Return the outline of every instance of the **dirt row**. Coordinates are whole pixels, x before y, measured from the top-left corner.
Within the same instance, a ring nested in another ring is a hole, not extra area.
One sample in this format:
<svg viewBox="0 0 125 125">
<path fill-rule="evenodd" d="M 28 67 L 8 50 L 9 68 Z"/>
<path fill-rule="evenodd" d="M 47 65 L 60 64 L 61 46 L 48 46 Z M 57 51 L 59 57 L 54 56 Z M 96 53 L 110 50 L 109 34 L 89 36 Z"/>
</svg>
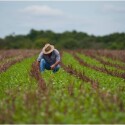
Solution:
<svg viewBox="0 0 125 125">
<path fill-rule="evenodd" d="M 115 103 L 119 106 L 122 111 L 123 111 L 123 103 L 117 96 L 105 91 L 106 92 L 102 91 L 99 87 L 99 85 L 98 81 L 93 80 L 85 75 L 84 73 L 79 72 L 71 66 L 66 66 L 65 64 L 61 63 L 62 68 L 68 73 L 71 75 L 72 75 L 80 79 L 85 82 L 87 82 L 91 84 L 93 89 L 96 90 L 97 93 L 99 98 L 101 98 L 101 100 L 103 100 L 106 104 L 107 100 L 111 102 Z M 45 91 L 47 88 L 46 84 L 43 78 L 42 77 L 38 67 L 35 61 L 32 65 L 30 72 L 30 75 L 35 78 L 38 82 L 38 85 L 41 90 L 44 90 L 45 93 L 47 92 Z M 70 88 L 72 87 L 68 88 L 68 89 L 72 89 Z M 43 95 L 45 96 L 47 95 Z"/>
<path fill-rule="evenodd" d="M 17 56 L 23 55 L 29 53 L 27 54 L 32 53 L 38 53 L 39 51 L 40 50 L 35 50 L 29 49 L 31 50 L 27 49 L 13 49 L 9 50 L 1 50 L 0 53 L 0 61 L 4 61 L 6 59 L 14 57 L 19 57 Z"/>
<path fill-rule="evenodd" d="M 118 72 L 118 70 L 111 70 L 107 69 L 105 65 L 104 64 L 104 68 L 102 67 L 92 66 L 94 65 L 89 64 L 76 55 L 75 53 L 71 52 L 72 56 L 73 55 L 76 60 L 78 60 L 80 64 L 87 67 L 95 70 L 101 72 L 108 74 L 112 76 L 119 77 L 125 79 L 125 73 Z"/>
<path fill-rule="evenodd" d="M 14 58 L 8 61 L 3 62 L 5 63 L 0 64 L 0 73 L 4 72 L 12 65 L 16 63 L 21 61 L 26 58 L 31 57 L 37 54 L 38 52 L 38 50 L 33 50 L 35 51 L 31 50 L 26 50 L 22 51 L 24 50 L 20 51 L 22 50 L 18 51 L 18 49 L 16 54 L 16 51 L 9 50 L 11 51 L 7 50 L 7 52 L 4 52 L 3 56 L 1 56 L 2 60 L 3 60 L 4 56 L 6 60 L 6 58 L 15 56 L 17 56 L 15 55 L 20 53 L 19 57 L 18 55 L 17 58 Z M 11 52 L 9 55 L 6 55 L 6 57 L 5 57 L 5 53 L 7 54 L 7 53 Z"/>
<path fill-rule="evenodd" d="M 36 79 L 38 83 L 38 86 L 43 90 L 47 89 L 46 88 L 46 84 L 44 80 L 41 75 L 40 70 L 39 72 L 39 67 L 37 66 L 37 62 L 35 61 L 32 65 L 30 72 L 30 75 Z"/>
<path fill-rule="evenodd" d="M 109 58 L 111 58 L 113 60 L 118 60 L 124 63 L 125 63 L 125 50 L 78 50 L 78 52 L 81 52 L 86 53 L 90 55 L 93 53 L 94 54 L 99 56 L 103 56 Z"/>
<path fill-rule="evenodd" d="M 105 104 L 107 104 L 107 101 L 111 101 L 109 102 L 114 103 L 118 106 L 121 111 L 124 111 L 125 110 L 124 108 L 124 104 L 122 100 L 120 99 L 118 95 L 111 93 L 107 91 L 103 91 L 99 86 L 99 82 L 94 80 L 93 80 L 87 76 L 86 76 L 84 72 L 80 72 L 75 69 L 70 65 L 66 66 L 65 64 L 61 63 L 62 68 L 68 73 L 80 79 L 84 82 L 88 82 L 91 83 L 92 87 L 96 92 L 97 93 L 99 98 L 103 101 L 104 101 Z"/>
<path fill-rule="evenodd" d="M 80 53 L 90 57 L 100 62 L 101 64 L 110 66 L 123 70 L 125 70 L 125 65 L 121 65 L 119 64 L 107 61 L 101 58 L 103 56 L 98 56 L 97 54 L 90 51 L 88 52 L 90 53 L 86 52 L 82 52 L 82 50 Z"/>
</svg>

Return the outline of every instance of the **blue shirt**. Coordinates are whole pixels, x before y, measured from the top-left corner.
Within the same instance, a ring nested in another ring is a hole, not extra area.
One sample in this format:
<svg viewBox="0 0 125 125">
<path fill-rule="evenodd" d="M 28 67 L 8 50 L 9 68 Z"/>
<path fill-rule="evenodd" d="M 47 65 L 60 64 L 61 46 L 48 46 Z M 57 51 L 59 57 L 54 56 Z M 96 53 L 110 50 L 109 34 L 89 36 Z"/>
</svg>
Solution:
<svg viewBox="0 0 125 125">
<path fill-rule="evenodd" d="M 60 61 L 60 55 L 58 50 L 56 49 L 55 48 L 52 52 L 52 55 L 50 57 L 46 54 L 43 54 L 42 50 L 37 59 L 37 61 L 40 61 L 42 58 L 45 59 L 46 62 L 50 64 L 54 64 L 56 61 Z"/>
</svg>

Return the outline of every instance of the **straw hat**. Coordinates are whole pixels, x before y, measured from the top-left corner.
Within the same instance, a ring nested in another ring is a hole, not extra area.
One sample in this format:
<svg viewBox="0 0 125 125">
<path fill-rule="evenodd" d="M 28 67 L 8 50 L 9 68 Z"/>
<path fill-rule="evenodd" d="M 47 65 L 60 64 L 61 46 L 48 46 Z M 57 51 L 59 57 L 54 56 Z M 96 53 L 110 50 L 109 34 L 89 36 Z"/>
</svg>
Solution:
<svg viewBox="0 0 125 125">
<path fill-rule="evenodd" d="M 42 50 L 44 54 L 48 54 L 52 52 L 54 50 L 54 46 L 49 44 L 46 44 L 43 48 L 43 50 Z"/>
</svg>

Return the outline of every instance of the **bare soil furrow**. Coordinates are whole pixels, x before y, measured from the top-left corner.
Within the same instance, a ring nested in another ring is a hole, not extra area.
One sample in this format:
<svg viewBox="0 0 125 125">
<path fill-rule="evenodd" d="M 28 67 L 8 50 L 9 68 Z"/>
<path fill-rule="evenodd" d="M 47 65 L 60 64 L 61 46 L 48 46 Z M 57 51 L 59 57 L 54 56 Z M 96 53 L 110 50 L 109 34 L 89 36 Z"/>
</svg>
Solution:
<svg viewBox="0 0 125 125">
<path fill-rule="evenodd" d="M 75 69 L 70 65 L 67 66 L 62 63 L 61 64 L 62 66 L 65 71 L 70 74 L 75 76 L 75 77 L 79 78 L 83 81 L 91 83 L 92 87 L 95 91 L 100 99 L 104 102 L 108 110 L 109 108 L 110 110 L 110 106 L 107 105 L 107 102 L 109 102 L 117 105 L 118 106 L 120 111 L 124 111 L 124 104 L 122 100 L 121 100 L 117 94 L 114 94 L 109 92 L 105 90 L 106 91 L 101 90 L 103 89 L 99 87 L 99 82 L 94 80 L 93 80 L 87 76 L 86 76 L 84 72 L 80 72 Z"/>
<path fill-rule="evenodd" d="M 46 85 L 44 80 L 41 75 L 38 67 L 35 61 L 32 65 L 30 72 L 30 75 L 35 78 L 38 82 L 39 87 L 43 90 L 47 89 L 46 88 Z"/>
<path fill-rule="evenodd" d="M 35 51 L 31 50 L 28 51 L 27 49 L 26 51 L 22 51 L 22 53 L 20 53 L 19 57 L 13 59 L 7 62 L 5 60 L 5 63 L 1 64 L 0 67 L 0 73 L 5 72 L 8 68 L 16 63 L 21 61 L 26 58 L 31 57 L 38 53 L 38 51 L 34 50 Z M 11 52 L 10 56 L 11 54 L 14 55 L 15 53 L 15 51 L 14 51 L 12 52 Z M 21 52 L 21 51 L 20 50 L 20 52 Z"/>
<path fill-rule="evenodd" d="M 112 66 L 113 67 L 123 70 L 125 70 L 125 65 L 118 65 L 120 64 L 110 62 L 105 60 L 100 57 L 102 56 L 97 56 L 97 54 L 89 51 L 89 53 L 87 52 L 80 52 L 81 54 L 85 54 L 85 55 L 90 57 L 98 61 L 104 65 Z"/>
<path fill-rule="evenodd" d="M 81 65 L 91 68 L 97 71 L 105 73 L 113 76 L 118 77 L 125 79 L 125 73 L 118 72 L 118 70 L 108 70 L 104 64 L 104 68 L 102 67 L 93 66 L 93 65 L 87 63 L 79 57 L 74 53 L 70 53 L 74 56 L 74 58 L 78 60 Z"/>
</svg>

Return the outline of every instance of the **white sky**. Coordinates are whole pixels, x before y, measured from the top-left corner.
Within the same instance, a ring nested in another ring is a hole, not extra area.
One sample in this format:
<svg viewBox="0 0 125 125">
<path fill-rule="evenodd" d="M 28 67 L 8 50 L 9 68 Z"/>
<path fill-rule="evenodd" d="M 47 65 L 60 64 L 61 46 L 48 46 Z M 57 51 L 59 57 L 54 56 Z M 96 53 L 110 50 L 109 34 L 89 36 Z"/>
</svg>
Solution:
<svg viewBox="0 0 125 125">
<path fill-rule="evenodd" d="M 0 1 L 0 37 L 4 37 L 11 34 L 15 31 L 15 34 L 28 34 L 31 29 L 42 30 L 51 30 L 57 32 L 70 31 L 74 30 L 81 31 L 85 32 L 89 34 L 100 35 L 105 35 L 110 33 L 119 32 L 125 32 L 125 1 L 72 1 L 36 1 L 38 2 L 32 1 L 4 1 Z"/>
</svg>

